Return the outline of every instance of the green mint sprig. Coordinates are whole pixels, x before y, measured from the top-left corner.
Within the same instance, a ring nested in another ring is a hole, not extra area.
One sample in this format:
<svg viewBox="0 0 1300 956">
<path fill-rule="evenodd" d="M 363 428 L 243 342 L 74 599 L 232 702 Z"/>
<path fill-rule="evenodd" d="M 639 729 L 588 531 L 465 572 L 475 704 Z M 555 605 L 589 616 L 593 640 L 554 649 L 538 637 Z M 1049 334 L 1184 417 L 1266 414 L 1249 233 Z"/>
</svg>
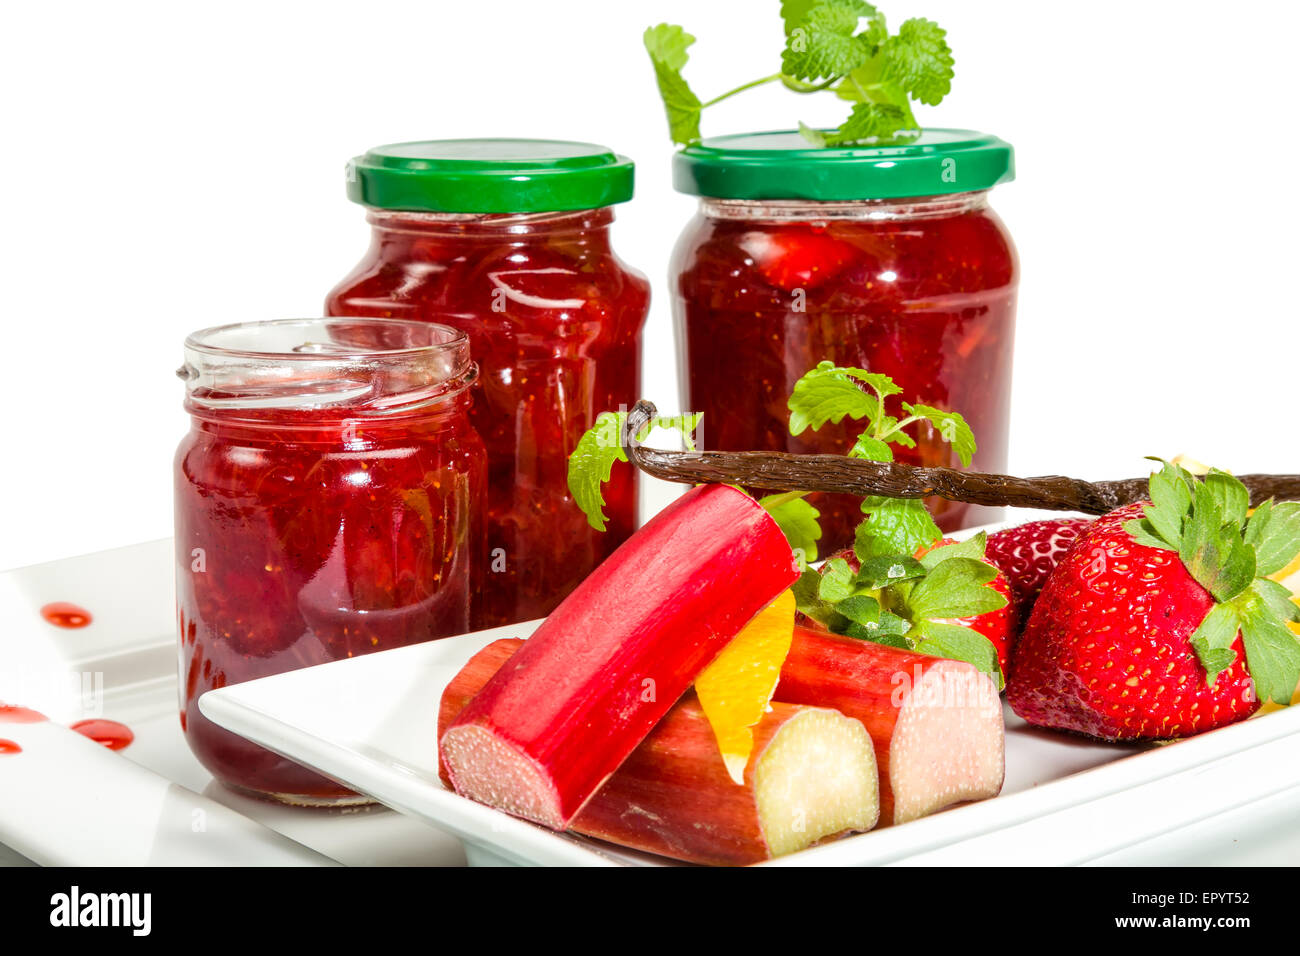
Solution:
<svg viewBox="0 0 1300 956">
<path fill-rule="evenodd" d="M 603 512 L 605 503 L 602 491 L 602 484 L 610 480 L 615 462 L 629 462 L 621 440 L 627 417 L 625 412 L 602 412 L 596 419 L 592 427 L 583 434 L 568 460 L 567 483 L 575 502 L 586 516 L 590 525 L 598 531 L 605 531 L 607 519 Z M 637 440 L 644 440 L 654 428 L 664 428 L 680 431 L 688 448 L 694 449 L 692 435 L 699 425 L 703 413 L 656 418 L 643 429 Z"/>
<path fill-rule="evenodd" d="M 700 118 L 703 110 L 746 90 L 778 81 L 792 92 L 804 94 L 828 91 L 852 103 L 848 117 L 838 128 L 824 132 L 799 123 L 800 132 L 815 145 L 827 147 L 914 139 L 919 127 L 912 109 L 912 101 L 936 106 L 950 92 L 955 64 L 942 27 L 924 18 L 908 19 L 891 35 L 882 12 L 863 0 L 782 0 L 781 9 L 785 37 L 779 71 L 738 86 L 705 102 L 698 98 L 682 75 L 696 38 L 679 26 L 665 23 L 646 29 L 642 40 L 651 60 L 674 144 L 687 145 L 700 139 Z"/>
<path fill-rule="evenodd" d="M 858 368 L 837 366 L 825 360 L 795 383 L 789 402 L 791 434 L 797 435 L 809 428 L 817 431 L 828 422 L 837 424 L 847 417 L 868 423 L 847 454 L 852 457 L 876 461 L 894 461 L 892 444 L 911 449 L 917 443 L 906 429 L 925 423 L 952 446 L 963 466 L 968 468 L 978 447 L 970 426 L 960 414 L 923 404 L 899 403 L 904 415 L 901 419 L 886 413 L 886 400 L 903 391 L 889 376 Z M 854 547 L 866 557 L 894 554 L 912 554 L 943 536 L 921 500 L 869 496 L 861 502 L 866 518 L 857 530 Z"/>
<path fill-rule="evenodd" d="M 1210 687 L 1237 659 L 1233 646 L 1240 632 L 1247 665 L 1258 699 L 1288 705 L 1300 680 L 1300 642 L 1287 624 L 1300 621 L 1300 611 L 1287 588 L 1267 577 L 1286 567 L 1300 552 L 1300 502 L 1265 502 L 1250 514 L 1248 489 L 1232 475 L 1213 468 L 1202 480 L 1176 464 L 1153 458 L 1163 466 L 1149 481 L 1151 504 L 1145 507 L 1143 518 L 1127 521 L 1124 529 L 1141 545 L 1175 552 L 1190 575 L 1210 593 L 1215 603 L 1190 640 Z"/>
<path fill-rule="evenodd" d="M 598 415 L 592 427 L 583 434 L 568 460 L 567 482 L 570 493 L 592 527 L 601 532 L 607 530 L 602 485 L 611 478 L 615 462 L 629 462 L 621 440 L 626 421 L 626 412 L 605 412 Z M 788 540 L 801 568 L 818 559 L 817 543 L 821 536 L 818 510 L 804 499 L 801 493 L 779 493 L 762 497 L 758 502 L 769 512 Z M 693 436 L 702 419 L 702 412 L 682 415 L 655 418 L 638 436 L 638 441 L 644 441 L 655 428 L 665 428 L 680 432 L 689 451 L 694 449 Z"/>
<path fill-rule="evenodd" d="M 831 558 L 820 573 L 809 568 L 793 585 L 798 609 L 838 634 L 941 657 L 966 661 L 992 677 L 1000 688 L 1004 685 L 996 650 L 990 640 L 971 627 L 953 622 L 1006 608 L 1007 598 L 991 586 L 998 572 L 984 560 L 987 537 L 982 533 L 962 542 L 933 549 L 917 559 L 908 554 L 883 555 L 854 549 L 860 565 L 857 571 L 842 557 Z"/>
</svg>

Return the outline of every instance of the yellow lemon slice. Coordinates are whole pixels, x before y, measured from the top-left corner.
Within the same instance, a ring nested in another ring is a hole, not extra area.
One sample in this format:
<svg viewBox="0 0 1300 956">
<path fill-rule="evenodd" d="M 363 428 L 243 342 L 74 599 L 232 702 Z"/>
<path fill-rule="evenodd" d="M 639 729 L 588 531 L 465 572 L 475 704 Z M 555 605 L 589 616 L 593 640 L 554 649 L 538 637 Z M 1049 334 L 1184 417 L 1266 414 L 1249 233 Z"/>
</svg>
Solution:
<svg viewBox="0 0 1300 956">
<path fill-rule="evenodd" d="M 792 641 L 796 605 L 793 593 L 788 589 L 745 626 L 696 679 L 694 686 L 702 708 L 712 728 L 729 775 L 736 784 L 743 784 L 745 771 L 753 746 L 752 728 L 768 709 Z"/>
</svg>

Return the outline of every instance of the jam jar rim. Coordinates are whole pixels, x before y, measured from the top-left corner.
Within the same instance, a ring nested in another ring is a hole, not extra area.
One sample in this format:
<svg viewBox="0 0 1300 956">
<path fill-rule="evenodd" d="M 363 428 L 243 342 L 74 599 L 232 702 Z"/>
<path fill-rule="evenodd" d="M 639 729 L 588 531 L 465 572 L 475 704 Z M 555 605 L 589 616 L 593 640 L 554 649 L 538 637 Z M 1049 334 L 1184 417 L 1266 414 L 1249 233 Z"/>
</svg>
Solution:
<svg viewBox="0 0 1300 956">
<path fill-rule="evenodd" d="M 409 414 L 464 393 L 478 378 L 478 367 L 471 359 L 468 334 L 456 328 L 433 322 L 364 316 L 331 316 L 231 323 L 197 330 L 186 337 L 184 346 L 185 362 L 175 373 L 186 384 L 186 407 L 191 413 L 210 412 L 230 413 L 250 409 L 336 409 L 346 417 Z M 334 346 L 305 340 L 301 346 L 257 348 L 220 344 L 221 337 L 296 329 L 313 330 L 357 328 L 414 334 L 416 338 L 443 339 L 393 347 L 375 347 L 353 344 Z M 323 377 L 312 379 L 313 369 Z"/>
</svg>

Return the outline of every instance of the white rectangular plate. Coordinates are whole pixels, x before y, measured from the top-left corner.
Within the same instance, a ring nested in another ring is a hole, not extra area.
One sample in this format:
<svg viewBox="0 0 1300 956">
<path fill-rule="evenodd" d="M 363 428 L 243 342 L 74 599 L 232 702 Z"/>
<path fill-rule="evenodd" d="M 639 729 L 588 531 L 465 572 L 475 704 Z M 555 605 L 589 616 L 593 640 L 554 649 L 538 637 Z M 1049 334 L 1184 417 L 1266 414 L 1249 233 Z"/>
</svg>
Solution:
<svg viewBox="0 0 1300 956">
<path fill-rule="evenodd" d="M 1296 861 L 1296 813 L 1300 806 L 1300 714 L 1298 708 L 1271 714 L 1172 745 L 1150 748 L 1105 745 L 1029 727 L 1007 712 L 1007 780 L 1001 797 L 952 809 L 909 824 L 842 839 L 773 861 L 776 865 L 965 864 L 1036 864 Z M 498 637 L 527 637 L 533 622 L 317 666 L 209 692 L 200 699 L 200 709 L 215 722 L 462 839 L 471 864 L 576 865 L 671 863 L 571 834 L 557 834 L 467 800 L 445 789 L 437 774 L 436 733 L 439 699 L 447 682 L 477 650 Z M 1243 857 L 1242 842 L 1255 849 Z"/>
</svg>

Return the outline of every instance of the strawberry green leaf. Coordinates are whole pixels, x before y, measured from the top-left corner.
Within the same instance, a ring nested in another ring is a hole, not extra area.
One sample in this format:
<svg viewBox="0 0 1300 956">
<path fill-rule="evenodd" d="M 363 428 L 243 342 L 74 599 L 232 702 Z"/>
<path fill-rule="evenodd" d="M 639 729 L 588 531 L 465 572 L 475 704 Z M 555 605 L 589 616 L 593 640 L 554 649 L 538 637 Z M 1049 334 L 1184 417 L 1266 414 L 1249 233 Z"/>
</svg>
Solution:
<svg viewBox="0 0 1300 956">
<path fill-rule="evenodd" d="M 1207 686 L 1213 686 L 1220 672 L 1232 666 L 1236 658 L 1236 653 L 1232 648 L 1240 627 L 1238 610 L 1233 604 L 1217 604 L 1207 615 L 1192 635 L 1190 642 L 1202 666 L 1206 670 Z"/>
<path fill-rule="evenodd" d="M 1265 601 L 1257 599 L 1245 602 L 1241 616 L 1241 629 L 1249 673 L 1254 684 L 1257 698 L 1262 702 L 1272 701 L 1284 705 L 1289 704 L 1300 679 L 1300 645 L 1295 634 L 1273 612 Z"/>
<path fill-rule="evenodd" d="M 1149 491 L 1152 502 L 1144 511 L 1146 525 L 1155 537 L 1164 541 L 1168 549 L 1177 550 L 1181 547 L 1183 523 L 1192 504 L 1192 478 L 1183 469 L 1168 462 L 1162 462 L 1162 470 L 1152 474 L 1149 484 Z"/>
<path fill-rule="evenodd" d="M 920 500 L 903 500 L 873 496 L 863 499 L 862 507 L 868 517 L 856 528 L 854 550 L 861 562 L 883 555 L 910 555 L 931 544 L 943 535 Z"/>
<path fill-rule="evenodd" d="M 915 649 L 918 653 L 966 662 L 974 665 L 977 669 L 993 678 L 999 690 L 1004 689 L 1005 681 L 999 665 L 996 648 L 987 637 L 968 627 L 927 621 L 919 625 L 917 630 L 922 639 L 916 644 Z"/>
<path fill-rule="evenodd" d="M 855 36 L 861 18 L 875 14 L 874 8 L 861 0 L 821 0 L 809 9 L 797 26 L 790 30 L 782 56 L 782 73 L 797 80 L 812 81 L 842 76 L 863 65 L 871 56 L 875 45 L 863 37 Z"/>
<path fill-rule="evenodd" d="M 1267 578 L 1257 578 L 1252 584 L 1250 593 L 1256 596 L 1266 604 L 1275 616 L 1285 622 L 1300 622 L 1300 606 L 1295 603 L 1292 593 L 1288 587 Z"/>
<path fill-rule="evenodd" d="M 1255 545 L 1259 575 L 1275 574 L 1292 562 L 1300 551 L 1300 502 L 1284 502 L 1275 504 L 1270 501 L 1263 504 L 1251 517 L 1247 527 L 1246 541 Z"/>
<path fill-rule="evenodd" d="M 862 370 L 837 368 L 829 361 L 824 361 L 800 378 L 795 384 L 787 404 L 791 413 L 789 427 L 791 435 L 799 435 L 807 428 L 818 429 L 828 422 L 837 424 L 845 418 L 875 420 L 881 414 L 880 399 L 861 388 L 855 381 L 871 384 L 874 379 L 889 379 Z"/>
<path fill-rule="evenodd" d="M 903 403 L 903 409 L 910 416 L 917 416 L 928 421 L 943 440 L 952 445 L 960 460 L 963 467 L 969 467 L 973 456 L 977 450 L 976 442 L 973 433 L 965 419 L 959 413 L 946 411 L 926 405 Z"/>
<path fill-rule="evenodd" d="M 643 43 L 651 59 L 660 93 L 665 109 L 673 142 L 680 145 L 686 145 L 700 139 L 700 116 L 702 104 L 680 73 L 689 58 L 688 50 L 696 38 L 677 25 L 662 23 L 647 29 L 643 35 Z"/>
<path fill-rule="evenodd" d="M 998 610 L 1008 605 L 1007 598 L 987 585 L 996 577 L 996 569 L 983 561 L 957 556 L 943 561 L 930 570 L 929 574 L 914 587 L 907 599 L 907 608 L 913 621 L 966 618 Z"/>
<path fill-rule="evenodd" d="M 1130 520 L 1124 523 L 1123 527 L 1139 544 L 1149 547 L 1165 550 L 1176 550 L 1156 532 L 1148 518 Z"/>
<path fill-rule="evenodd" d="M 981 560 L 985 557 L 987 548 L 987 532 L 980 532 L 963 541 L 943 546 L 931 550 L 921 557 L 920 564 L 927 570 L 950 558 L 959 557 Z"/>
<path fill-rule="evenodd" d="M 921 102 L 936 106 L 949 93 L 954 72 L 954 61 L 946 39 L 946 31 L 935 22 L 922 18 L 912 18 L 901 24 L 897 34 L 885 40 L 881 47 L 882 69 L 885 79 L 892 81 Z"/>
<path fill-rule="evenodd" d="M 1243 484 L 1233 476 L 1217 469 L 1211 469 L 1203 480 L 1203 484 L 1214 497 L 1225 524 L 1238 528 L 1246 521 L 1249 507 L 1249 492 Z"/>
<path fill-rule="evenodd" d="M 1264 501 L 1247 520 L 1243 536 L 1246 543 L 1257 548 L 1263 537 L 1264 533 L 1271 521 L 1274 506 L 1274 502 L 1271 498 Z"/>
<path fill-rule="evenodd" d="M 1256 551 L 1243 541 L 1239 526 L 1225 526 L 1218 496 L 1206 482 L 1196 482 L 1191 514 L 1184 524 L 1179 555 L 1188 572 L 1220 602 L 1229 601 L 1246 590 L 1256 576 Z"/>
<path fill-rule="evenodd" d="M 817 561 L 817 543 L 822 534 L 819 522 L 820 512 L 805 499 L 797 498 L 776 503 L 784 494 L 774 494 L 759 499 L 759 503 L 767 509 L 788 540 L 792 549 L 804 563 Z"/>
</svg>

